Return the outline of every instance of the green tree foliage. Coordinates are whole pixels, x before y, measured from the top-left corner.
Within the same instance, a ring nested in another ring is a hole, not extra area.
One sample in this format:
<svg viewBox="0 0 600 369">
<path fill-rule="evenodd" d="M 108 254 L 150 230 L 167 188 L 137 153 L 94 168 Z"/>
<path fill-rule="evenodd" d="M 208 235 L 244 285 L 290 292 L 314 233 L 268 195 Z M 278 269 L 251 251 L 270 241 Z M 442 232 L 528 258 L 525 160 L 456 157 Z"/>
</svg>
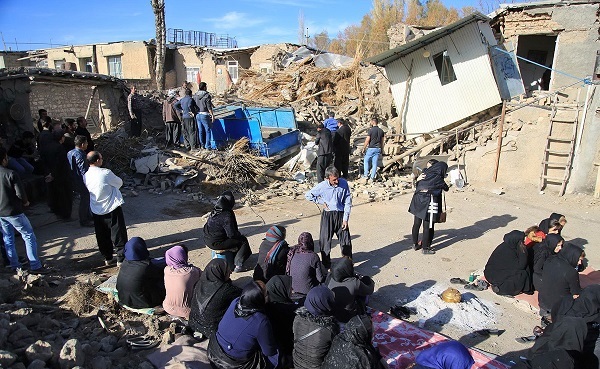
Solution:
<svg viewBox="0 0 600 369">
<path fill-rule="evenodd" d="M 471 7 L 464 7 L 459 10 L 453 7 L 446 7 L 441 0 L 400 0 L 372 0 L 373 5 L 371 11 L 363 17 L 360 23 L 351 25 L 333 39 L 329 38 L 327 31 L 323 31 L 312 36 L 310 40 L 311 46 L 319 49 L 362 59 L 383 52 L 389 48 L 389 38 L 386 32 L 390 27 L 398 23 L 404 23 L 410 25 L 439 27 L 455 22 L 461 17 L 472 13 L 478 9 Z M 482 2 L 492 2 L 498 0 L 478 0 Z"/>
</svg>

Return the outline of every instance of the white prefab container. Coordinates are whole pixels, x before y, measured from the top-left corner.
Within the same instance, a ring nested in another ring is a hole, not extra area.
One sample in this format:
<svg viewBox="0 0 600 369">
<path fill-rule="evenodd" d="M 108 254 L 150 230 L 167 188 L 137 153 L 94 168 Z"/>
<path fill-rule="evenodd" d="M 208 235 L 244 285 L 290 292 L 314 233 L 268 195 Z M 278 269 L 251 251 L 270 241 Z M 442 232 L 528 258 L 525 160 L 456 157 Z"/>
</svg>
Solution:
<svg viewBox="0 0 600 369">
<path fill-rule="evenodd" d="M 477 13 L 466 17 L 455 23 L 432 32 L 420 38 L 371 58 L 368 61 L 376 65 L 383 66 L 390 81 L 393 95 L 398 113 L 402 120 L 404 133 L 413 134 L 435 131 L 501 103 L 501 97 L 494 75 L 488 51 L 489 47 L 497 45 L 489 24 L 489 18 Z"/>
</svg>

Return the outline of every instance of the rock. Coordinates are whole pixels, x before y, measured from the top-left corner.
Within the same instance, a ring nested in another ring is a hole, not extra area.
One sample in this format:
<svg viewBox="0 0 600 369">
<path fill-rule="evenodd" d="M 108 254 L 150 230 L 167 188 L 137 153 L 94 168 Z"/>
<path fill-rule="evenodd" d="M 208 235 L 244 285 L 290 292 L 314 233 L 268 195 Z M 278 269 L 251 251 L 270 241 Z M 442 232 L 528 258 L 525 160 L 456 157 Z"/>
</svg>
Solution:
<svg viewBox="0 0 600 369">
<path fill-rule="evenodd" d="M 8 329 L 2 328 L 0 328 L 0 347 L 4 347 L 6 344 L 8 337 L 9 332 Z"/>
<path fill-rule="evenodd" d="M 26 369 L 26 367 L 24 363 L 18 362 L 14 364 L 8 369 Z"/>
<path fill-rule="evenodd" d="M 26 276 L 26 283 L 29 285 L 37 286 L 41 285 L 42 279 L 43 281 L 43 277 L 42 275 L 30 274 Z"/>
<path fill-rule="evenodd" d="M 138 365 L 138 369 L 153 369 L 155 368 L 150 362 L 146 361 L 144 361 Z"/>
<path fill-rule="evenodd" d="M 85 355 L 78 340 L 76 339 L 71 339 L 66 341 L 62 348 L 60 352 L 59 358 L 59 362 L 61 369 L 71 369 L 77 366 L 83 366 L 85 359 Z"/>
<path fill-rule="evenodd" d="M 117 358 L 126 357 L 124 356 L 128 355 L 128 350 L 124 347 L 119 347 L 109 354 L 110 357 Z"/>
<path fill-rule="evenodd" d="M 494 189 L 492 190 L 491 191 L 491 192 L 497 195 L 503 195 L 505 192 L 501 189 Z"/>
<path fill-rule="evenodd" d="M 38 360 L 43 361 L 44 363 L 48 361 L 53 355 L 51 344 L 45 341 L 39 340 L 27 347 L 25 351 L 25 355 L 28 361 L 31 362 Z"/>
<path fill-rule="evenodd" d="M 17 308 L 26 308 L 28 304 L 23 301 L 15 301 L 14 305 L 16 309 Z"/>
<path fill-rule="evenodd" d="M 114 351 L 116 345 L 118 341 L 118 339 L 114 336 L 110 335 L 105 337 L 100 340 L 101 348 L 102 351 L 109 353 L 113 351 Z"/>
<path fill-rule="evenodd" d="M 35 339 L 32 332 L 26 328 L 22 328 L 10 334 L 8 341 L 16 347 L 24 347 L 31 344 L 35 342 Z"/>
<path fill-rule="evenodd" d="M 42 360 L 38 359 L 31 361 L 29 365 L 28 364 L 27 369 L 42 369 L 46 368 L 46 362 Z"/>
<path fill-rule="evenodd" d="M 0 367 L 6 367 L 4 368 L 11 366 L 17 359 L 17 355 L 14 354 L 8 351 L 0 350 Z"/>
<path fill-rule="evenodd" d="M 92 369 L 110 369 L 112 364 L 111 358 L 100 356 L 93 358 L 92 365 Z"/>
<path fill-rule="evenodd" d="M 167 345 L 172 343 L 173 341 L 174 343 L 174 334 L 170 331 L 168 331 L 163 334 L 162 339 L 161 345 Z"/>
</svg>

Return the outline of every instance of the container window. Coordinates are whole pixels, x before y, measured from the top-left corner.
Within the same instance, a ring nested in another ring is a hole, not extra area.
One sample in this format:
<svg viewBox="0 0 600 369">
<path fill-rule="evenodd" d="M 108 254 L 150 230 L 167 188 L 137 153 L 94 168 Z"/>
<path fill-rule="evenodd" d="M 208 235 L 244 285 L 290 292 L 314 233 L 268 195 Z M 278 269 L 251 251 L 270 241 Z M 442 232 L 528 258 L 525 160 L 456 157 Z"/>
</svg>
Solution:
<svg viewBox="0 0 600 369">
<path fill-rule="evenodd" d="M 455 74 L 451 60 L 448 54 L 447 49 L 441 53 L 437 54 L 433 56 L 434 63 L 436 68 L 442 85 L 445 85 L 454 81 L 457 79 Z"/>
</svg>

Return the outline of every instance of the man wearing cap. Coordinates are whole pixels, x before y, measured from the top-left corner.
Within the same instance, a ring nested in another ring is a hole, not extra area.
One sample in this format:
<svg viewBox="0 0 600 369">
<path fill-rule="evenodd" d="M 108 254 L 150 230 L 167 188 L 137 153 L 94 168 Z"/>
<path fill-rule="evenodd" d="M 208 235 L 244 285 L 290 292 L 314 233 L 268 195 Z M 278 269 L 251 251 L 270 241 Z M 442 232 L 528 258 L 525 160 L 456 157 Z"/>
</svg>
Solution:
<svg viewBox="0 0 600 369">
<path fill-rule="evenodd" d="M 167 98 L 163 103 L 163 109 L 162 113 L 165 124 L 165 132 L 166 146 L 167 148 L 172 145 L 174 146 L 178 146 L 181 132 L 181 123 L 180 118 L 174 106 L 176 102 L 176 91 L 171 89 L 168 93 Z"/>
</svg>

